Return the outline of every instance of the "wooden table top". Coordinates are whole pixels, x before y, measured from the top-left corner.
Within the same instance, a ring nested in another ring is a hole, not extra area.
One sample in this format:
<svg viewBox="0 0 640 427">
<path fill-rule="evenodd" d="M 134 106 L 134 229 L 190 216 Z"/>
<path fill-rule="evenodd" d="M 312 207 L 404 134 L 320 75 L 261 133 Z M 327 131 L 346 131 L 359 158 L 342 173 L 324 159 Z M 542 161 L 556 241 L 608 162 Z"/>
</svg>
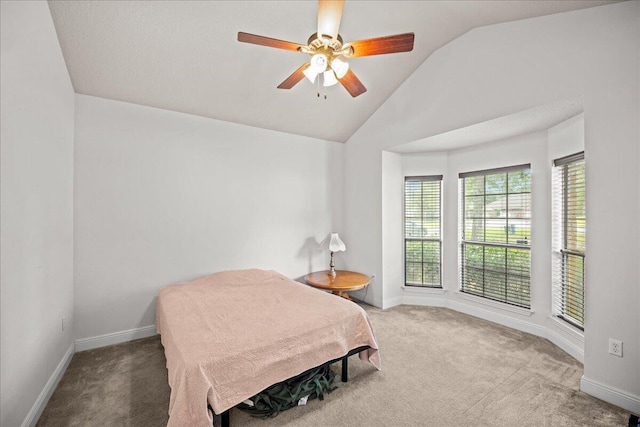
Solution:
<svg viewBox="0 0 640 427">
<path fill-rule="evenodd" d="M 370 284 L 370 277 L 366 275 L 352 271 L 336 270 L 336 277 L 332 277 L 329 270 L 310 273 L 305 277 L 305 281 L 310 285 L 319 288 L 334 291 L 353 291 L 361 289 Z"/>
</svg>

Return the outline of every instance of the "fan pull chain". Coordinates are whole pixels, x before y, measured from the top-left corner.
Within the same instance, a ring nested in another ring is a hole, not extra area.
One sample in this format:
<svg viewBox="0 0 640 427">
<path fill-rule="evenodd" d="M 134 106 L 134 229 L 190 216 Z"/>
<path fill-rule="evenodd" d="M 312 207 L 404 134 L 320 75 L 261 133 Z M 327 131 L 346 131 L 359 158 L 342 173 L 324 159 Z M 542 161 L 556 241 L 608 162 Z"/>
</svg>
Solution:
<svg viewBox="0 0 640 427">
<path fill-rule="evenodd" d="M 321 80 L 322 80 L 323 92 L 323 97 L 325 100 L 327 99 L 326 86 L 324 86 L 324 76 L 321 74 L 319 74 L 317 80 L 317 87 L 318 85 L 317 92 L 317 97 L 320 98 L 321 92 L 320 88 L 321 84 Z"/>
</svg>

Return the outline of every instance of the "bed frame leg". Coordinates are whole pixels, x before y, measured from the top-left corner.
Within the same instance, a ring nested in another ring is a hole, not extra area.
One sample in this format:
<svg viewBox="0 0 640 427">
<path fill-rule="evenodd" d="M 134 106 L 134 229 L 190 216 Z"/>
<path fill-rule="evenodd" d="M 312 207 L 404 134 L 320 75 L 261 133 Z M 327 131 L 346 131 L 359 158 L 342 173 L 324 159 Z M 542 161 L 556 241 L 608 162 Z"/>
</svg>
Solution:
<svg viewBox="0 0 640 427">
<path fill-rule="evenodd" d="M 342 360 L 342 371 L 341 380 L 344 384 L 345 383 L 348 381 L 348 356 L 344 356 Z"/>
<path fill-rule="evenodd" d="M 227 410 L 221 413 L 221 423 L 222 427 L 230 427 L 230 415 L 229 411 L 231 410 Z"/>
</svg>

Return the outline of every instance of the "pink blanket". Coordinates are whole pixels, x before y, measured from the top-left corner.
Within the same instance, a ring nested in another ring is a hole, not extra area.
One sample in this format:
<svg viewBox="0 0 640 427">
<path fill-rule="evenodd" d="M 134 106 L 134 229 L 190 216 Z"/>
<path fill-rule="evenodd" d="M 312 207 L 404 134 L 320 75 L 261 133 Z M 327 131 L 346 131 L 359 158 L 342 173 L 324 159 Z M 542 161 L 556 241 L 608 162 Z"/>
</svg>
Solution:
<svg viewBox="0 0 640 427">
<path fill-rule="evenodd" d="M 207 403 L 219 414 L 268 387 L 326 362 L 343 356 L 359 346 L 371 346 L 370 350 L 360 353 L 360 358 L 369 361 L 380 370 L 378 346 L 366 312 L 354 303 L 296 282 L 274 271 L 244 270 L 217 273 L 191 282 L 167 286 L 159 291 L 156 323 L 165 351 L 171 394 L 169 408 L 169 426 L 212 426 L 212 417 L 207 408 Z"/>
</svg>

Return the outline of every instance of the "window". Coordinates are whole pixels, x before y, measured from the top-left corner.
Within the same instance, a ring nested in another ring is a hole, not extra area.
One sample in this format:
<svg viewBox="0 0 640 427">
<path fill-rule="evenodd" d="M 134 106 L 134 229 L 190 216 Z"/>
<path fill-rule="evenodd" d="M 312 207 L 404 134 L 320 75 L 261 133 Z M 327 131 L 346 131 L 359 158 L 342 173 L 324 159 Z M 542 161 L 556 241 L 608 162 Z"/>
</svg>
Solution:
<svg viewBox="0 0 640 427">
<path fill-rule="evenodd" d="M 441 251 L 442 247 L 441 230 L 441 191 L 442 175 L 436 176 L 405 177 L 405 285 L 413 286 L 441 287 Z"/>
<path fill-rule="evenodd" d="M 585 168 L 584 153 L 580 153 L 555 160 L 553 172 L 553 264 L 554 304 L 554 314 L 582 330 L 584 326 L 584 280 L 586 227 L 585 204 Z"/>
<path fill-rule="evenodd" d="M 531 177 L 530 164 L 511 167 L 460 174 L 461 217 L 460 222 L 460 276 L 462 292 L 523 307 L 530 308 L 530 263 L 531 225 Z"/>
</svg>

